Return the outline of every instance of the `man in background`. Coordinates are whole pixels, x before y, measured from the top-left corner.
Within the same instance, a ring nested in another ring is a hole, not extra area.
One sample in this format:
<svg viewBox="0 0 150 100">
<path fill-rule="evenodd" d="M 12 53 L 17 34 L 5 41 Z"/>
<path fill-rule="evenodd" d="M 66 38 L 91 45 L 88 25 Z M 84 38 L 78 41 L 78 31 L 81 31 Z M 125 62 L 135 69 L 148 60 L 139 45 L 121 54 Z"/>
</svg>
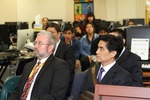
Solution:
<svg viewBox="0 0 150 100">
<path fill-rule="evenodd" d="M 68 44 L 64 43 L 66 42 L 61 41 L 60 37 L 61 35 L 61 30 L 59 25 L 54 23 L 51 23 L 51 24 L 47 26 L 46 31 L 51 32 L 55 38 L 57 43 L 56 42 L 56 46 L 53 54 L 57 57 L 62 59 L 66 61 L 68 63 L 70 71 L 70 80 L 67 93 L 66 95 L 67 97 L 71 94 L 70 93 L 72 86 L 74 76 L 75 70 L 74 72 L 75 60 L 75 52 L 72 46 Z"/>
</svg>

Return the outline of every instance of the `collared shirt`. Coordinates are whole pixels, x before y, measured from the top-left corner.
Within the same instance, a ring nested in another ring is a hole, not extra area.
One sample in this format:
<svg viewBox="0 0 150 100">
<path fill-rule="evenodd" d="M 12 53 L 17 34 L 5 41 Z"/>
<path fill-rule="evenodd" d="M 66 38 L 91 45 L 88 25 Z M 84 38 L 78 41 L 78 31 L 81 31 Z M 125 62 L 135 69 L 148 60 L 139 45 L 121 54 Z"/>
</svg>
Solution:
<svg viewBox="0 0 150 100">
<path fill-rule="evenodd" d="M 27 96 L 27 99 L 25 100 L 30 100 L 33 87 L 38 74 L 39 74 L 40 71 L 42 67 L 40 67 L 38 71 L 34 77 L 33 81 L 30 88 L 29 92 Z M 45 63 L 45 62 L 48 58 L 49 57 L 45 58 L 41 60 L 40 61 L 41 64 Z M 38 59 L 35 66 L 38 64 L 39 60 Z"/>
<path fill-rule="evenodd" d="M 56 44 L 55 49 L 53 53 L 54 56 L 60 43 L 60 39 Z"/>
<path fill-rule="evenodd" d="M 103 71 L 101 79 L 103 79 L 103 78 L 105 75 L 109 70 L 116 62 L 115 60 L 112 64 L 106 65 L 108 66 L 102 66 L 102 63 L 101 65 L 98 72 L 97 77 L 98 80 L 98 76 L 100 72 L 100 69 L 103 67 L 104 71 Z"/>
<path fill-rule="evenodd" d="M 120 54 L 118 58 L 122 55 L 125 50 L 125 47 L 123 47 L 122 52 Z"/>
</svg>

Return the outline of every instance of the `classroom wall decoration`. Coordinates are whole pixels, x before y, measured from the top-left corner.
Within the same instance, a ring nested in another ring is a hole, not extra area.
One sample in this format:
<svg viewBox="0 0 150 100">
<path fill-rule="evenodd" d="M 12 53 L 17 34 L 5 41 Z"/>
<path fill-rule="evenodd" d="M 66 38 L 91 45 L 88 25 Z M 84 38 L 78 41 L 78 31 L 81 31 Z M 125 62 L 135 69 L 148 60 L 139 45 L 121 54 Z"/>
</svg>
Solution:
<svg viewBox="0 0 150 100">
<path fill-rule="evenodd" d="M 83 19 L 85 19 L 87 14 L 89 13 L 87 12 L 94 12 L 93 0 L 74 0 L 74 17 L 75 21 L 85 20 Z"/>
</svg>

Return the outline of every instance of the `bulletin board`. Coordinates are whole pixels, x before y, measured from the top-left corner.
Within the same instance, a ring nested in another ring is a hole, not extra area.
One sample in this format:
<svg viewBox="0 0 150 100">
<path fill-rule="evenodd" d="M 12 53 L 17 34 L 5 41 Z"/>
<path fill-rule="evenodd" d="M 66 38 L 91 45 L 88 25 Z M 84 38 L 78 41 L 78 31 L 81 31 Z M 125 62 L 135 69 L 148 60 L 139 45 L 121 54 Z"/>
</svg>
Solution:
<svg viewBox="0 0 150 100">
<path fill-rule="evenodd" d="M 85 19 L 87 14 L 89 13 L 87 12 L 94 12 L 93 0 L 74 0 L 74 19 L 75 21 L 84 20 Z"/>
</svg>

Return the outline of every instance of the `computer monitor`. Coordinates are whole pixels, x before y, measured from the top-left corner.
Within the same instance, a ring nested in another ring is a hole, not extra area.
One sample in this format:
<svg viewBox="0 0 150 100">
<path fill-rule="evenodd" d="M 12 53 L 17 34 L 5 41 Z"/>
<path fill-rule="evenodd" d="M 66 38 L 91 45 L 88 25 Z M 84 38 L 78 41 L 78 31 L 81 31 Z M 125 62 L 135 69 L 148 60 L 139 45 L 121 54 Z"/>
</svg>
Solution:
<svg viewBox="0 0 150 100">
<path fill-rule="evenodd" d="M 132 18 L 130 19 L 123 19 L 123 26 L 127 26 L 128 21 L 132 21 L 134 24 L 135 25 L 145 25 L 145 19 L 143 18 Z"/>
<path fill-rule="evenodd" d="M 0 27 L 0 51 L 4 51 L 9 48 L 10 44 L 11 44 L 10 39 L 10 37 L 9 39 L 10 35 L 8 31 L 8 26 L 3 24 L 1 24 Z"/>
<path fill-rule="evenodd" d="M 135 27 L 130 27 L 125 29 L 126 33 L 126 46 L 130 49 L 131 48 L 131 44 L 132 38 L 141 38 L 145 39 L 143 38 L 148 39 L 150 40 L 150 26 L 133 26 Z M 149 49 L 150 47 L 150 42 L 149 44 Z"/>
<path fill-rule="evenodd" d="M 63 21 L 62 19 L 49 19 L 48 21 L 49 25 L 51 23 L 55 23 L 61 25 Z"/>
<path fill-rule="evenodd" d="M 32 43 L 34 40 L 34 29 L 25 29 L 21 30 L 18 30 L 17 33 L 17 50 L 21 50 L 27 42 L 28 38 Z"/>
<path fill-rule="evenodd" d="M 17 30 L 20 29 L 28 29 L 28 22 L 5 22 L 5 25 L 8 25 L 9 31 L 9 33 L 13 34 L 11 35 L 16 35 L 17 34 Z"/>
</svg>

